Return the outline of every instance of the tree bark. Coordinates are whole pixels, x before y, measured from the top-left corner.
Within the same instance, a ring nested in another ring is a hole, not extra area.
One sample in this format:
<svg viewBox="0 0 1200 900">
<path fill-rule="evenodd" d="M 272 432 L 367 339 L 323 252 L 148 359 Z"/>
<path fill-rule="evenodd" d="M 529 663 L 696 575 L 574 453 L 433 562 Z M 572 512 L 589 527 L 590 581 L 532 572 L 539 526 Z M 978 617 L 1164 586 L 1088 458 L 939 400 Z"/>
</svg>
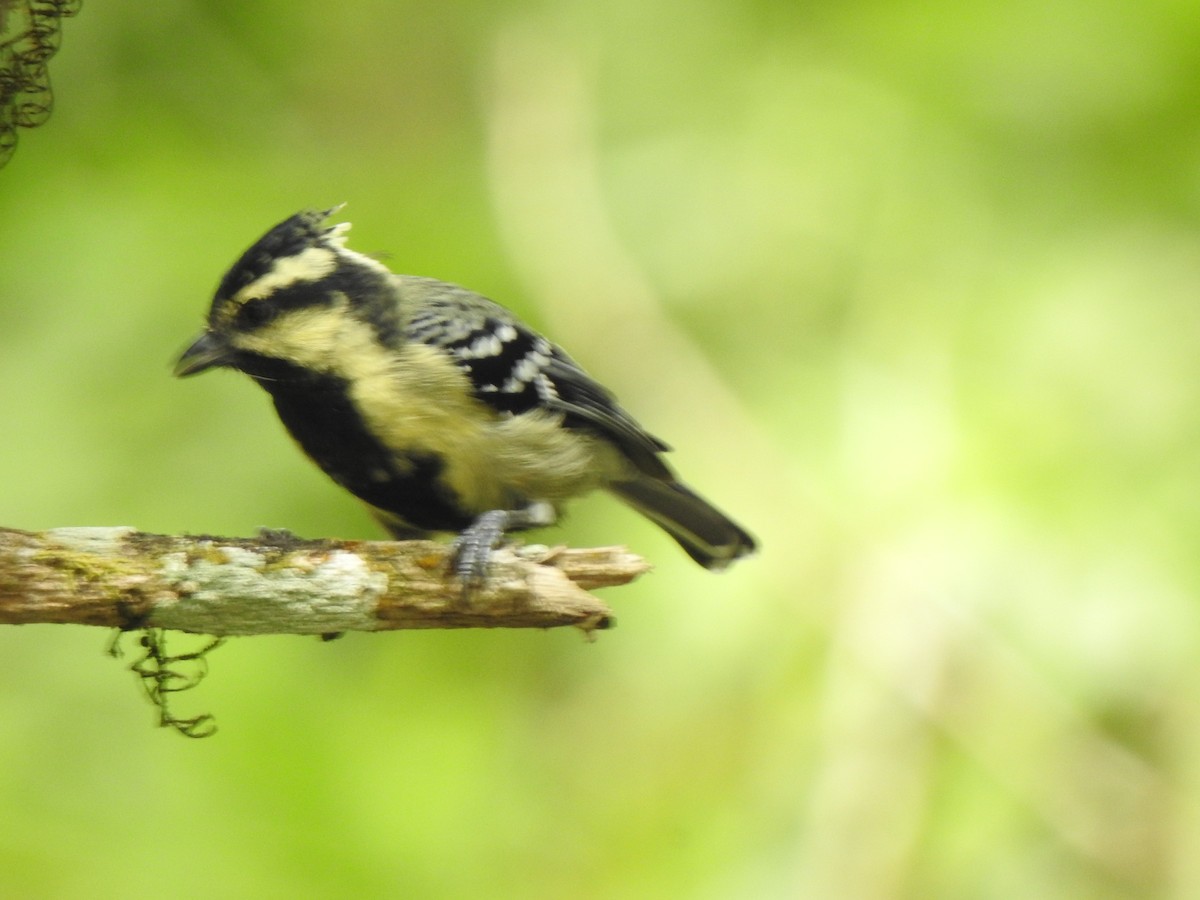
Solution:
<svg viewBox="0 0 1200 900">
<path fill-rule="evenodd" d="M 425 628 L 576 626 L 589 633 L 612 625 L 611 610 L 588 590 L 628 583 L 649 570 L 648 564 L 622 548 L 572 549 L 531 546 L 497 548 L 486 584 L 468 594 L 449 572 L 449 546 L 428 541 L 383 542 L 379 541 L 301 540 L 287 533 L 264 531 L 256 539 L 146 534 L 127 527 L 84 527 L 32 532 L 0 528 L 0 624 L 62 623 L 134 629 L 161 628 L 213 635 L 307 634 Z"/>
</svg>

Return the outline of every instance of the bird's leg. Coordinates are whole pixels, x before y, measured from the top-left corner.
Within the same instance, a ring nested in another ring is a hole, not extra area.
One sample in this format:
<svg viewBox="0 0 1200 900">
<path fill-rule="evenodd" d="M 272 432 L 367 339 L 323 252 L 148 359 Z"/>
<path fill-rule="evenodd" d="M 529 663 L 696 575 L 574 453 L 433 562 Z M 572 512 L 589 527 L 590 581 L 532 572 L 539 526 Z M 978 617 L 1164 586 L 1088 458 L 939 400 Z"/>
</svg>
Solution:
<svg viewBox="0 0 1200 900">
<path fill-rule="evenodd" d="M 455 573 L 463 583 L 465 596 L 486 582 L 491 553 L 501 542 L 506 532 L 521 530 L 553 524 L 557 517 L 554 507 L 546 502 L 534 502 L 523 508 L 512 510 L 494 510 L 483 513 L 457 537 L 453 545 L 452 564 Z"/>
</svg>

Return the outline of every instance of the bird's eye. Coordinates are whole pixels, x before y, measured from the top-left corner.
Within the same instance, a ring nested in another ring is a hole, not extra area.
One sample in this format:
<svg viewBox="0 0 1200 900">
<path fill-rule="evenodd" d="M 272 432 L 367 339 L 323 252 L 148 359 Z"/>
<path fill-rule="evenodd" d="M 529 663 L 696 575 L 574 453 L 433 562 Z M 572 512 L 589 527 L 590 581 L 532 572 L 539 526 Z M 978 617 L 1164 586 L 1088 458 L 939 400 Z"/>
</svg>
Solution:
<svg viewBox="0 0 1200 900">
<path fill-rule="evenodd" d="M 254 299 L 246 302 L 239 308 L 236 317 L 238 327 L 247 330 L 262 327 L 271 321 L 276 315 L 276 308 L 265 299 Z"/>
</svg>

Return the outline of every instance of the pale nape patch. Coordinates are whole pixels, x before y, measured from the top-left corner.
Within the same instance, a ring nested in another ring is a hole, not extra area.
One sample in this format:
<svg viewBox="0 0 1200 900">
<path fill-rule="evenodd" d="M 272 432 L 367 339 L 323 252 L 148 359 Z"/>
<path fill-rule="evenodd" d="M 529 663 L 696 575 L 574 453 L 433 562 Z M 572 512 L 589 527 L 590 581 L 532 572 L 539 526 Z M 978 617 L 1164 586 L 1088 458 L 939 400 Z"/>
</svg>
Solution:
<svg viewBox="0 0 1200 900">
<path fill-rule="evenodd" d="M 343 222 L 332 227 L 324 238 L 327 243 L 337 248 L 338 252 L 357 263 L 363 265 L 390 276 L 394 274 L 385 266 L 377 260 L 371 257 L 350 249 L 345 246 L 347 234 L 351 227 L 351 223 Z"/>
</svg>

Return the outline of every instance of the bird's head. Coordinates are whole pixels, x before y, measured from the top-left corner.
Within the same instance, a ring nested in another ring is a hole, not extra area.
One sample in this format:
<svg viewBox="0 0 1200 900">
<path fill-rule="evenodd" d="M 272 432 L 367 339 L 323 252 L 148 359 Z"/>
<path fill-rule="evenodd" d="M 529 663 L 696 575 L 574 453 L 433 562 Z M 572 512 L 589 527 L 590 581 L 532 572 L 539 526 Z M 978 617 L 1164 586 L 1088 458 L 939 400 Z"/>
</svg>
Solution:
<svg viewBox="0 0 1200 900">
<path fill-rule="evenodd" d="M 327 225 L 327 220 L 339 207 L 322 212 L 302 211 L 275 226 L 247 250 L 222 279 L 210 306 L 206 330 L 180 357 L 174 369 L 176 376 L 188 376 L 216 367 L 236 368 L 264 383 L 293 380 L 311 375 L 341 375 L 344 362 L 363 349 L 355 344 L 387 345 L 397 326 L 391 273 L 378 261 L 344 247 L 349 223 Z"/>
</svg>

